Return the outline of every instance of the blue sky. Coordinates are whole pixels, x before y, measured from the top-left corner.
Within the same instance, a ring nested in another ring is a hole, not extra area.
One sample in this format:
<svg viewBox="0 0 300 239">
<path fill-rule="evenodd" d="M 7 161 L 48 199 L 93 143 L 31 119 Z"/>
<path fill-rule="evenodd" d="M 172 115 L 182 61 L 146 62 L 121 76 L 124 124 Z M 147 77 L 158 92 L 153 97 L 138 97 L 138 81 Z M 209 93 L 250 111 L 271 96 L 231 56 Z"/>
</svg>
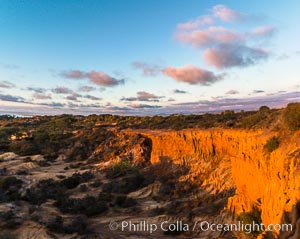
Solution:
<svg viewBox="0 0 300 239">
<path fill-rule="evenodd" d="M 300 67 L 300 31 L 298 26 L 300 5 L 296 0 L 285 2 L 279 0 L 271 1 L 213 1 L 189 0 L 185 1 L 131 0 L 127 1 L 117 0 L 32 1 L 0 0 L 0 113 L 35 114 L 59 114 L 63 113 L 86 114 L 94 113 L 139 114 L 199 113 L 207 111 L 217 111 L 227 109 L 254 109 L 262 105 L 281 107 L 292 101 L 300 101 Z"/>
</svg>

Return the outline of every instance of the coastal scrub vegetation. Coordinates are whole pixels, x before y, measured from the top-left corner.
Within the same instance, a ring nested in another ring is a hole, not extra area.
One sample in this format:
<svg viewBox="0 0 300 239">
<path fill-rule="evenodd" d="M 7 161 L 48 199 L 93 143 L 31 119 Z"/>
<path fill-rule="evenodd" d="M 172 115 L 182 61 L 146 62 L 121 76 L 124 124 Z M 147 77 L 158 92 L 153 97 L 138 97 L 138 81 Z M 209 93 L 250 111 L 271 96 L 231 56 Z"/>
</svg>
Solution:
<svg viewBox="0 0 300 239">
<path fill-rule="evenodd" d="M 238 217 L 237 218 L 242 224 L 247 225 L 245 224 L 251 225 L 255 224 L 257 225 L 261 225 L 262 221 L 261 217 L 261 213 L 258 211 L 254 209 L 252 211 L 248 212 L 244 212 L 240 213 Z M 244 233 L 249 234 L 255 237 L 255 238 L 264 231 L 260 228 L 254 227 L 256 228 L 252 228 L 252 230 L 248 232 L 246 231 L 244 231 Z M 259 230 L 260 229 L 262 230 Z"/>
<path fill-rule="evenodd" d="M 286 108 L 280 109 L 271 109 L 266 106 L 262 106 L 256 111 L 245 111 L 235 112 L 231 110 L 226 110 L 219 113 L 210 113 L 186 115 L 179 114 L 175 114 L 167 116 L 122 116 L 109 114 L 82 116 L 78 115 L 36 116 L 23 118 L 4 115 L 0 117 L 0 153 L 11 151 L 21 155 L 26 155 L 43 154 L 46 161 L 55 160 L 62 151 L 65 155 L 68 162 L 85 160 L 90 156 L 89 153 L 93 151 L 99 144 L 108 144 L 110 139 L 114 134 L 112 129 L 118 130 L 127 129 L 148 129 L 152 130 L 159 129 L 169 129 L 176 130 L 196 128 L 197 129 L 219 128 L 246 129 L 266 129 L 275 130 L 286 129 L 293 131 L 300 129 L 300 103 L 290 103 Z M 125 169 L 126 165 L 116 165 L 116 169 L 112 168 L 110 173 L 114 175 L 114 170 L 119 171 Z"/>
<path fill-rule="evenodd" d="M 270 153 L 277 149 L 279 147 L 280 141 L 278 137 L 274 136 L 269 139 L 267 141 L 264 146 L 264 149 L 268 152 Z"/>
<path fill-rule="evenodd" d="M 300 103 L 292 103 L 288 104 L 284 111 L 284 119 L 286 124 L 289 129 L 293 131 L 298 130 L 300 129 Z"/>
</svg>

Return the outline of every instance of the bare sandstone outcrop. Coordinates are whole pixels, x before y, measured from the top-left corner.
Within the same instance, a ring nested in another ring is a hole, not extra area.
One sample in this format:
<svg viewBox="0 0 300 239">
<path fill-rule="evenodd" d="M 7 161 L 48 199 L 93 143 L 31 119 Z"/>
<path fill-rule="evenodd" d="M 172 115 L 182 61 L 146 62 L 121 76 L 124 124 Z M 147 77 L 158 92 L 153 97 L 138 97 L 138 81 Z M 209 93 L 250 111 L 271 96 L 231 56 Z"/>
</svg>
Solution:
<svg viewBox="0 0 300 239">
<path fill-rule="evenodd" d="M 165 159 L 172 160 L 174 163 L 190 167 L 189 179 L 185 178 L 181 180 L 187 180 L 198 181 L 199 185 L 212 195 L 217 195 L 228 196 L 228 203 L 226 208 L 234 215 L 237 215 L 244 211 L 251 211 L 253 207 L 261 211 L 262 220 L 265 225 L 281 223 L 293 223 L 295 232 L 296 225 L 299 227 L 299 203 L 297 203 L 300 199 L 300 133 L 298 132 L 293 135 L 283 137 L 279 148 L 271 153 L 266 152 L 264 149 L 265 142 L 275 134 L 261 131 L 229 130 L 216 130 L 195 130 L 156 132 L 149 132 L 142 134 L 152 140 L 151 162 L 155 163 Z M 299 228 L 297 228 L 297 232 L 293 235 L 281 234 L 280 238 L 299 238 Z M 277 236 L 281 232 L 276 232 Z"/>
</svg>

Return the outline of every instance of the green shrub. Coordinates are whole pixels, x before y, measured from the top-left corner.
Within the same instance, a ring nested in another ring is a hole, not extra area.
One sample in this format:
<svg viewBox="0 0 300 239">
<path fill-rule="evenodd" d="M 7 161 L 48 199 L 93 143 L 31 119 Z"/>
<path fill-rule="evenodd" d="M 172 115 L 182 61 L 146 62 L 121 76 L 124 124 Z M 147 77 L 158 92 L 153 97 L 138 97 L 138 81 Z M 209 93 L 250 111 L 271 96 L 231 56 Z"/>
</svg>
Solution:
<svg viewBox="0 0 300 239">
<path fill-rule="evenodd" d="M 58 154 L 56 153 L 51 153 L 49 154 L 45 154 L 44 157 L 47 161 L 51 161 L 52 162 L 56 160 L 58 156 Z"/>
<path fill-rule="evenodd" d="M 139 189 L 143 186 L 144 186 L 144 178 L 142 175 L 138 174 L 136 175 L 131 175 L 121 179 L 112 181 L 113 182 L 108 183 L 103 185 L 103 192 L 127 194 L 127 193 L 135 191 Z"/>
<path fill-rule="evenodd" d="M 39 205 L 45 202 L 49 199 L 60 200 L 66 197 L 66 190 L 68 189 L 72 189 L 78 186 L 78 185 L 87 181 L 94 177 L 94 175 L 90 172 L 85 172 L 81 174 L 79 173 L 75 173 L 71 176 L 62 180 L 63 181 L 56 181 L 52 179 L 41 180 L 34 186 L 29 189 L 27 189 L 26 193 L 23 199 L 34 205 Z"/>
<path fill-rule="evenodd" d="M 16 235 L 6 232 L 0 232 L 0 238 L 3 239 L 17 239 Z"/>
<path fill-rule="evenodd" d="M 293 131 L 298 130 L 300 129 L 300 103 L 291 103 L 290 102 L 284 111 L 283 117 L 286 124 L 289 129 Z"/>
<path fill-rule="evenodd" d="M 11 151 L 17 154 L 22 156 L 38 154 L 39 152 L 37 145 L 30 141 L 22 140 L 20 141 L 13 141 L 10 145 L 10 151 Z"/>
<path fill-rule="evenodd" d="M 270 110 L 271 109 L 267 106 L 261 106 L 259 109 L 260 112 L 269 112 Z"/>
<path fill-rule="evenodd" d="M 113 201 L 114 197 L 111 193 L 100 192 L 98 196 L 98 198 L 101 202 L 102 201 L 109 203 Z"/>
<path fill-rule="evenodd" d="M 256 210 L 253 210 L 249 212 L 244 212 L 240 213 L 237 219 L 243 224 L 252 224 L 250 225 L 256 224 L 261 225 L 262 221 L 261 217 L 261 213 Z M 249 234 L 256 237 L 263 232 L 262 230 L 258 230 L 255 226 L 254 231 L 252 227 L 252 231 L 250 233 L 245 231 L 243 232 Z"/>
<path fill-rule="evenodd" d="M 266 112 L 264 111 L 258 111 L 256 113 L 243 118 L 242 121 L 242 127 L 247 129 L 252 128 L 259 124 L 261 122 L 266 118 Z"/>
<path fill-rule="evenodd" d="M 60 216 L 55 216 L 53 217 L 54 216 L 50 217 L 49 218 L 45 224 L 46 227 L 51 231 L 58 233 L 62 233 L 64 231 L 63 228 L 63 218 Z"/>
<path fill-rule="evenodd" d="M 0 179 L 0 188 L 4 190 L 8 190 L 9 188 L 14 186 L 16 187 L 20 187 L 22 184 L 22 180 L 18 179 L 17 178 L 13 176 L 8 176 L 10 177 L 5 177 Z"/>
<path fill-rule="evenodd" d="M 119 207 L 125 208 L 135 206 L 137 203 L 135 199 L 127 197 L 126 195 L 120 195 L 116 197 L 115 201 L 115 205 Z"/>
<path fill-rule="evenodd" d="M 115 178 L 138 172 L 136 168 L 135 168 L 127 161 L 120 161 L 120 162 L 113 164 L 108 170 L 106 176 L 109 178 Z"/>
<path fill-rule="evenodd" d="M 29 189 L 26 190 L 26 193 L 23 199 L 31 204 L 38 205 L 39 205 L 45 202 L 49 199 L 59 200 L 61 198 L 65 197 L 65 189 L 59 182 L 52 179 L 45 179 L 47 180 L 42 180 L 40 181 L 34 186 Z"/>
<path fill-rule="evenodd" d="M 95 188 L 99 187 L 103 184 L 102 183 L 100 179 L 96 179 L 94 182 L 90 183 L 91 186 Z"/>
<path fill-rule="evenodd" d="M 99 199 L 91 196 L 86 196 L 88 197 L 80 198 L 63 198 L 57 201 L 55 204 L 60 210 L 60 211 L 64 213 L 79 214 L 84 214 L 88 216 L 91 216 L 99 214 L 107 210 L 108 208 L 105 202 L 103 201 L 97 200 Z"/>
<path fill-rule="evenodd" d="M 21 181 L 23 180 L 17 179 L 17 178 L 13 176 L 8 176 L 10 177 L 4 177 L 0 179 L 0 202 L 3 201 L 10 201 L 19 200 L 21 196 L 19 193 L 19 189 L 21 188 L 23 182 Z"/>
<path fill-rule="evenodd" d="M 18 227 L 23 223 L 22 218 L 16 216 L 14 212 L 11 210 L 3 212 L 0 213 L 0 221 L 4 222 L 4 227 L 10 229 L 14 229 Z"/>
<path fill-rule="evenodd" d="M 41 167 L 48 167 L 52 165 L 48 162 L 46 161 L 48 160 L 41 160 L 37 161 L 37 164 Z"/>
<path fill-rule="evenodd" d="M 49 230 L 53 232 L 60 233 L 65 233 L 70 234 L 77 233 L 81 234 L 84 233 L 87 227 L 87 218 L 80 216 L 70 219 L 64 222 L 64 219 L 60 216 L 50 216 L 46 222 L 44 224 L 47 228 Z"/>
<path fill-rule="evenodd" d="M 264 146 L 264 149 L 268 152 L 270 153 L 277 149 L 279 147 L 280 141 L 278 137 L 273 136 L 272 138 L 268 139 Z"/>
<path fill-rule="evenodd" d="M 79 186 L 80 193 L 81 192 L 87 192 L 88 190 L 88 188 L 86 184 L 83 184 Z"/>
<path fill-rule="evenodd" d="M 19 169 L 18 171 L 17 169 L 16 175 L 27 175 L 30 173 L 26 170 Z"/>
<path fill-rule="evenodd" d="M 68 234 L 77 233 L 82 234 L 86 231 L 87 225 L 87 218 L 82 216 L 77 216 L 69 221 L 68 223 L 64 224 L 63 229 L 65 233 L 70 233 Z"/>
<path fill-rule="evenodd" d="M 70 177 L 66 178 L 61 181 L 61 185 L 67 188 L 68 189 L 72 189 L 76 187 L 80 184 L 88 181 L 93 178 L 94 178 L 94 175 L 90 172 L 85 172 L 81 174 L 79 173 L 75 173 Z"/>
</svg>

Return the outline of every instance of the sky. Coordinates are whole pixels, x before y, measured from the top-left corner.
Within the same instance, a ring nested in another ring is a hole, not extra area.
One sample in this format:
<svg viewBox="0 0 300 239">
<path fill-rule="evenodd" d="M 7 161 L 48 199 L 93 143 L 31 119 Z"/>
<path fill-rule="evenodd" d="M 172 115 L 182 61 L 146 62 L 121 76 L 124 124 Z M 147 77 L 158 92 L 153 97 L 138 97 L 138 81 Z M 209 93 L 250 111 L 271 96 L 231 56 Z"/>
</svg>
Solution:
<svg viewBox="0 0 300 239">
<path fill-rule="evenodd" d="M 38 1 L 8 0 L 0 0 L 0 114 L 38 115 L 63 114 L 104 114 L 140 115 L 192 114 L 229 110 L 252 110 L 264 105 L 274 108 L 284 107 L 287 103 L 300 101 L 300 36 L 299 19 L 300 5 L 297 0 L 284 1 L 280 0 L 251 1 L 155 0 L 44 0 Z"/>
</svg>

